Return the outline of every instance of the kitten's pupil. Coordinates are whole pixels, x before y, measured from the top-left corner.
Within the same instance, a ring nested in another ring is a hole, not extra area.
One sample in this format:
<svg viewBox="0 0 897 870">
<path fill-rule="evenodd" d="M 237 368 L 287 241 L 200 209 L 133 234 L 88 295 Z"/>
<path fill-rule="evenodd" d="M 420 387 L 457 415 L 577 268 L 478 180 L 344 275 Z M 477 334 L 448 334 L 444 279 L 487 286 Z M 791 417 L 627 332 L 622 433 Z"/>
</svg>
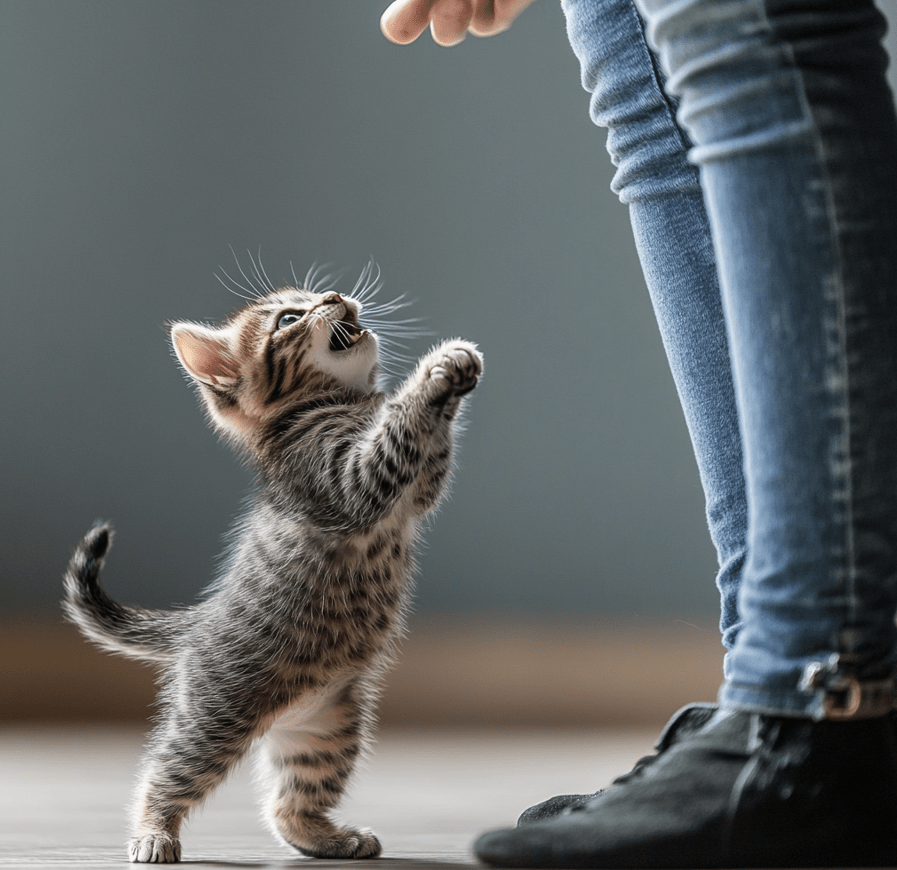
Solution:
<svg viewBox="0 0 897 870">
<path fill-rule="evenodd" d="M 297 313 L 288 313 L 281 316 L 277 325 L 277 330 L 285 328 L 297 322 L 301 319 L 302 315 Z"/>
</svg>

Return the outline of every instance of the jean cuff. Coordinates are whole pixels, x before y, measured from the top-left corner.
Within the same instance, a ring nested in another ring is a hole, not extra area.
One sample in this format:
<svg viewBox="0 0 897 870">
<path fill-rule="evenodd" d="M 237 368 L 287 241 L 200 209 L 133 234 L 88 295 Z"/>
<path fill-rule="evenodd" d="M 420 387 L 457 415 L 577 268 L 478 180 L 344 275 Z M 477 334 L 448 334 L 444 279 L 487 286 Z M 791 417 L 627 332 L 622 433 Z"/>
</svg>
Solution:
<svg viewBox="0 0 897 870">
<path fill-rule="evenodd" d="M 845 720 L 869 718 L 887 715 L 897 707 L 897 672 L 883 679 L 861 680 L 832 666 L 825 666 L 822 662 L 807 666 L 797 689 L 775 691 L 762 687 L 736 683 L 728 679 L 719 690 L 720 706 L 782 716 L 802 717 L 814 719 Z"/>
<path fill-rule="evenodd" d="M 720 706 L 771 715 L 819 720 L 826 718 L 824 710 L 822 693 L 809 694 L 799 689 L 783 691 L 772 691 L 762 687 L 726 682 L 721 687 L 718 694 L 718 699 Z"/>
</svg>

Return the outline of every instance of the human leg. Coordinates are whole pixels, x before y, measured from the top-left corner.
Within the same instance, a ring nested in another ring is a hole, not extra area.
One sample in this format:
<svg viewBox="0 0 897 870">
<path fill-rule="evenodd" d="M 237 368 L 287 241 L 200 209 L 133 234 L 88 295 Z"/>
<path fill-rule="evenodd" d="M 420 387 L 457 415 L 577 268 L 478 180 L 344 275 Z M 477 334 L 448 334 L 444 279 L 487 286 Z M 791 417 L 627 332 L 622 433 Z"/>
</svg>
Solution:
<svg viewBox="0 0 897 870">
<path fill-rule="evenodd" d="M 648 3 L 655 16 L 655 30 L 684 101 L 682 117 L 700 146 L 692 153 L 704 176 L 723 268 L 740 388 L 745 437 L 750 440 L 752 575 L 765 578 L 743 597 L 753 607 L 758 588 L 794 572 L 775 562 L 804 562 L 801 581 L 812 591 L 819 572 L 831 574 L 831 597 L 846 602 L 851 587 L 876 602 L 881 584 L 868 577 L 894 577 L 895 474 L 891 435 L 895 430 L 895 306 L 889 303 L 895 268 L 891 251 L 895 228 L 893 104 L 885 81 L 875 8 L 862 4 L 804 4 L 804 14 L 786 14 L 793 4 L 750 2 L 668 4 Z M 630 3 L 569 0 L 565 4 L 571 41 L 581 61 L 595 122 L 609 128 L 608 147 L 618 168 L 613 187 L 629 206 L 640 256 L 687 420 L 707 497 L 711 531 L 720 556 L 724 635 L 731 648 L 738 633 L 737 595 L 747 519 L 738 427 L 708 224 L 695 169 L 684 159 L 687 147 Z M 733 44 L 741 62 L 714 56 L 727 37 L 702 34 L 694 22 L 712 8 L 717 19 L 743 23 L 755 36 Z M 878 616 L 878 628 L 894 641 L 893 619 Z M 861 371 L 850 367 L 858 347 L 865 353 Z M 748 650 L 765 644 L 747 640 L 738 659 L 749 660 Z M 761 335 L 766 313 L 774 314 L 777 325 Z M 760 129 L 749 142 L 740 135 L 745 124 Z M 844 654 L 853 655 L 856 641 L 845 635 Z M 818 386 L 815 396 L 801 390 L 806 378 Z M 826 547 L 818 546 L 819 528 L 827 522 Z M 715 87 L 725 98 L 707 106 Z M 816 423 L 820 416 L 830 420 L 824 433 Z M 831 477 L 820 482 L 819 468 L 829 468 Z M 777 614 L 774 623 L 784 625 L 789 617 Z M 798 178 L 807 190 L 794 193 Z"/>
<path fill-rule="evenodd" d="M 607 148 L 617 169 L 611 188 L 628 207 L 638 253 L 691 439 L 705 496 L 708 525 L 718 558 L 717 584 L 721 601 L 720 624 L 724 646 L 731 649 L 740 628 L 737 597 L 745 551 L 747 517 L 740 438 L 716 265 L 697 168 L 688 161 L 689 138 L 677 122 L 674 101 L 667 95 L 657 59 L 647 43 L 643 22 L 631 0 L 563 0 L 570 43 L 581 65 L 583 87 L 591 94 L 590 114 L 595 125 L 608 129 Z M 672 719 L 656 745 L 661 754 L 708 717 L 706 704 L 681 709 Z M 594 795 L 558 795 L 524 812 L 520 824 L 555 815 L 570 807 L 584 804 Z M 646 758 L 635 766 L 642 772 Z"/>
<path fill-rule="evenodd" d="M 897 274 L 893 237 L 897 222 L 897 126 L 883 73 L 880 18 L 864 3 L 692 2 L 651 0 L 646 11 L 696 146 L 721 271 L 743 436 L 749 510 L 749 548 L 739 602 L 745 623 L 734 644 L 720 712 L 701 731 L 667 753 L 640 776 L 568 816 L 483 837 L 476 846 L 483 860 L 501 866 L 759 866 L 882 865 L 897 861 L 897 750 L 887 712 L 894 700 L 897 450 L 897 314 L 892 300 Z"/>
<path fill-rule="evenodd" d="M 675 118 L 675 105 L 666 92 L 657 60 L 647 43 L 642 20 L 631 0 L 563 0 L 569 39 L 581 66 L 582 84 L 591 95 L 589 112 L 595 125 L 608 129 L 607 147 L 617 170 L 611 187 L 628 207 L 636 246 L 692 442 L 705 496 L 709 530 L 719 559 L 717 582 L 721 598 L 721 629 L 725 648 L 732 647 L 740 626 L 736 601 L 745 551 L 747 514 L 738 423 L 718 279 L 708 220 L 696 168 L 686 158 L 691 143 Z"/>
<path fill-rule="evenodd" d="M 840 680 L 888 680 L 897 666 L 897 401 L 897 246 L 897 119 L 884 74 L 883 21 L 871 2 L 786 3 L 781 0 L 675 3 L 645 0 L 653 36 L 672 75 L 669 86 L 683 97 L 680 115 L 697 145 L 691 156 L 700 168 L 720 268 L 744 447 L 749 510 L 748 555 L 738 603 L 745 622 L 730 655 L 730 671 L 722 700 L 751 708 L 822 717 L 829 702 L 824 689 Z"/>
</svg>

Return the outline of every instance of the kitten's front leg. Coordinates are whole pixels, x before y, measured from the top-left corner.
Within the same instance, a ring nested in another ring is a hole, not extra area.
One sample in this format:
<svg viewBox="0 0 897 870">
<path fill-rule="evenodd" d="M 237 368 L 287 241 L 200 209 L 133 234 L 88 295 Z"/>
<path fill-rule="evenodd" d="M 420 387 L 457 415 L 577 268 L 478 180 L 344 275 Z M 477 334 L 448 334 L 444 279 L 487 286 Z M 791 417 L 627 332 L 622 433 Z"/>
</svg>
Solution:
<svg viewBox="0 0 897 870">
<path fill-rule="evenodd" d="M 451 425 L 463 397 L 475 387 L 482 371 L 482 358 L 475 346 L 468 342 L 457 340 L 443 343 L 423 357 L 412 374 L 392 398 L 384 404 L 368 434 L 353 449 L 346 464 L 336 468 L 342 487 L 340 503 L 353 506 L 353 526 L 367 528 L 384 517 L 404 493 L 409 492 L 418 500 L 417 508 L 422 512 L 432 505 L 428 499 L 441 496 L 442 485 L 435 478 L 446 479 L 451 457 Z"/>
<path fill-rule="evenodd" d="M 439 504 L 448 489 L 454 448 L 454 420 L 462 397 L 476 386 L 482 371 L 482 358 L 475 346 L 463 341 L 451 341 L 443 344 L 422 359 L 409 386 L 422 392 L 427 398 L 428 407 L 434 412 L 433 427 L 425 457 L 414 487 L 413 504 L 420 513 L 425 513 Z"/>
</svg>

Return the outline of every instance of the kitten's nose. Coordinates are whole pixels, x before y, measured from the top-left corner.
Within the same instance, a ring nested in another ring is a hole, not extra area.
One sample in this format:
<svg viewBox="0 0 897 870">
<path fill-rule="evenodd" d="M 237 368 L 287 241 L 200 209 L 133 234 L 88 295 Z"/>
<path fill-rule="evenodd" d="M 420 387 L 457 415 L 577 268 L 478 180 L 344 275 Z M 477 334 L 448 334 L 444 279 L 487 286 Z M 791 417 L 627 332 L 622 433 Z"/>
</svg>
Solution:
<svg viewBox="0 0 897 870">
<path fill-rule="evenodd" d="M 337 293 L 334 292 L 329 294 L 323 298 L 321 304 L 340 304 L 342 300 L 341 296 Z"/>
</svg>

